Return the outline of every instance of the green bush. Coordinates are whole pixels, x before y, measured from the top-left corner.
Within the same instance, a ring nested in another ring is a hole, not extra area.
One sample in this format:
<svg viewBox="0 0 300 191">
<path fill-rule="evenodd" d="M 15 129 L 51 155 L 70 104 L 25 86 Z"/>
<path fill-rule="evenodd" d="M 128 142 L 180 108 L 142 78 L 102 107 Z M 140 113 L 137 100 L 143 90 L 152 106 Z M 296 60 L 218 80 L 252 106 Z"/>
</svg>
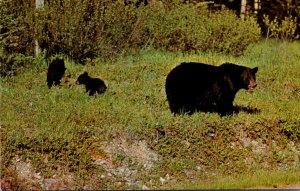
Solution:
<svg viewBox="0 0 300 191">
<path fill-rule="evenodd" d="M 0 46 L 7 54 L 14 53 L 20 53 L 29 55 L 33 55 L 33 51 L 34 41 L 33 39 L 35 35 L 33 22 L 34 20 L 33 16 L 34 4 L 32 1 L 26 0 L 20 2 L 12 0 L 2 0 L 0 8 Z"/>
<path fill-rule="evenodd" d="M 259 41 L 260 35 L 260 29 L 254 18 L 249 17 L 245 21 L 241 20 L 233 13 L 229 11 L 222 11 L 212 14 L 208 11 L 204 9 L 200 9 L 191 5 L 182 5 L 176 7 L 173 9 L 168 11 L 162 8 L 157 8 L 150 13 L 146 26 L 150 32 L 151 39 L 154 46 L 157 48 L 163 47 L 169 50 L 184 51 L 189 51 L 193 50 L 200 51 L 209 51 L 227 53 L 234 55 L 238 55 L 242 54 L 249 44 Z"/>
<path fill-rule="evenodd" d="M 207 34 L 209 34 L 206 39 L 202 44 L 206 45 L 202 48 L 205 50 L 226 53 L 234 55 L 241 55 L 245 51 L 249 44 L 254 43 L 259 41 L 260 35 L 260 29 L 254 18 L 249 17 L 244 20 L 240 20 L 234 13 L 227 11 L 223 11 L 225 12 L 220 12 L 211 16 L 207 21 L 208 25 L 207 29 L 206 34 L 203 34 L 204 38 Z"/>
<path fill-rule="evenodd" d="M 42 49 L 47 50 L 47 56 L 59 53 L 68 55 L 77 62 L 84 63 L 87 58 L 93 58 L 98 57 L 109 58 L 114 57 L 121 52 L 127 52 L 134 47 L 138 49 L 152 46 L 156 48 L 179 52 L 192 51 L 205 51 L 227 53 L 234 55 L 241 55 L 248 45 L 257 41 L 260 35 L 260 30 L 256 22 L 253 18 L 248 18 L 244 21 L 238 18 L 234 13 L 227 11 L 222 11 L 211 14 L 205 7 L 197 7 L 192 4 L 183 4 L 178 1 L 169 1 L 162 4 L 151 4 L 137 8 L 132 4 L 124 6 L 124 0 L 118 0 L 111 3 L 111 0 L 95 1 L 84 0 L 82 1 L 76 1 L 66 0 L 61 2 L 55 1 L 47 1 L 42 9 L 35 9 L 33 5 L 21 5 L 21 8 L 15 8 L 15 2 L 10 0 L 5 0 L 2 14 L 5 19 L 1 23 L 2 28 L 5 29 L 0 43 L 6 45 L 3 47 L 19 47 L 15 49 L 10 48 L 9 52 L 15 52 L 32 55 L 34 48 L 34 40 L 37 39 Z M 15 10 L 18 14 L 12 14 Z M 10 40 L 12 37 L 15 41 Z"/>
<path fill-rule="evenodd" d="M 292 16 L 286 17 L 285 16 L 284 20 L 279 21 L 276 16 L 274 20 L 270 20 L 270 19 L 268 15 L 264 15 L 263 21 L 267 28 L 267 38 L 272 37 L 278 39 L 286 40 L 290 39 L 299 38 L 299 35 L 296 35 L 297 23 L 297 18 L 293 18 Z"/>
<path fill-rule="evenodd" d="M 83 2 L 66 0 L 63 5 L 54 3 L 45 5 L 45 7 L 38 11 L 38 21 L 37 26 L 39 26 L 38 33 L 38 39 L 43 49 L 47 49 L 47 54 L 50 55 L 58 53 L 63 53 L 68 55 L 77 62 L 84 63 L 86 58 L 105 57 L 110 57 L 114 56 L 119 52 L 126 48 L 135 46 L 135 44 L 140 44 L 139 39 L 134 36 L 136 29 L 139 29 L 137 25 L 139 21 L 137 17 L 137 11 L 134 5 L 124 6 L 124 1 L 116 1 L 112 3 L 110 0 L 98 1 L 92 1 L 84 0 Z M 138 40 L 130 40 L 135 37 Z"/>
<path fill-rule="evenodd" d="M 33 57 L 24 55 L 19 53 L 16 53 L 8 55 L 5 54 L 0 52 L 0 77 L 15 75 L 20 69 L 30 67 L 34 62 L 34 61 Z"/>
<path fill-rule="evenodd" d="M 83 63 L 85 58 L 94 58 L 101 49 L 108 46 L 104 43 L 105 34 L 103 17 L 105 5 L 108 1 L 99 1 L 90 3 L 86 1 L 81 2 L 77 1 L 65 1 L 61 4 L 52 3 L 45 5 L 45 7 L 37 12 L 39 20 L 37 21 L 38 31 L 38 39 L 42 49 L 47 49 L 47 57 L 53 54 L 62 53 L 68 55 L 76 61 L 82 63 Z"/>
</svg>

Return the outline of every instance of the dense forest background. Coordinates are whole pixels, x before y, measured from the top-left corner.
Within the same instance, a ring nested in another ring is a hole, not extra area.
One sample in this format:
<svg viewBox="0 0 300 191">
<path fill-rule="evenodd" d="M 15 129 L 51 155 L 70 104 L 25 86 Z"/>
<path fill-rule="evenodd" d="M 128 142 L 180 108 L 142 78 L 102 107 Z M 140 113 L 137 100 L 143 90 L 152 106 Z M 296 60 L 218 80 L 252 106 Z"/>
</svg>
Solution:
<svg viewBox="0 0 300 191">
<path fill-rule="evenodd" d="M 263 1 L 253 0 L 246 1 L 234 0 L 218 0 L 214 1 L 194 0 L 168 0 L 164 1 L 154 0 L 141 0 L 135 1 L 113 0 L 83 0 L 77 1 L 63 0 L 43 1 L 23 0 L 19 1 L 9 0 L 1 0 L 0 23 L 1 66 L 1 74 L 4 75 L 14 67 L 24 65 L 24 63 L 17 64 L 15 60 L 21 60 L 28 56 L 32 56 L 42 51 L 46 57 L 56 54 L 63 54 L 68 56 L 76 62 L 84 64 L 86 60 L 98 57 L 106 59 L 110 59 L 121 53 L 125 53 L 133 50 L 151 47 L 178 52 L 208 51 L 241 55 L 248 45 L 257 41 L 262 36 L 287 40 L 299 38 L 300 29 L 300 6 L 297 0 L 267 0 Z M 18 54 L 17 59 L 11 60 L 12 54 Z"/>
</svg>

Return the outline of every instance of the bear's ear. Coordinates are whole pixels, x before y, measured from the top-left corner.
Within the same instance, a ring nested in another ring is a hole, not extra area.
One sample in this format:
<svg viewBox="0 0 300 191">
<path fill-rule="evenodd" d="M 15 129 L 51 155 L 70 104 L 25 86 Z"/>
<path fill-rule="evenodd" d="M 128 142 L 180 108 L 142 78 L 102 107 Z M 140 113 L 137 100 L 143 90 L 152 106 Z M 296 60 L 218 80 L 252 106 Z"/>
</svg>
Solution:
<svg viewBox="0 0 300 191">
<path fill-rule="evenodd" d="M 84 75 L 88 75 L 88 74 L 85 70 Z"/>
<path fill-rule="evenodd" d="M 255 75 L 257 73 L 258 69 L 258 67 L 256 67 L 252 69 L 252 71 Z"/>
</svg>

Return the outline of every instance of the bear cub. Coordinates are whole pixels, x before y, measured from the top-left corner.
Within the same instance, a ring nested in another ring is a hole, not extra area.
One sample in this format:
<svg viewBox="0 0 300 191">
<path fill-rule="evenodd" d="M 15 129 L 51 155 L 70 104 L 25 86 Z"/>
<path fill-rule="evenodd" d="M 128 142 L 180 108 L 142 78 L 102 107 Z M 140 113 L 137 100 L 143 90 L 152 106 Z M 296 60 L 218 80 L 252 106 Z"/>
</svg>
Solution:
<svg viewBox="0 0 300 191">
<path fill-rule="evenodd" d="M 54 82 L 54 85 L 60 85 L 60 81 L 65 72 L 66 68 L 65 67 L 64 60 L 60 58 L 57 58 L 51 62 L 48 68 L 47 77 L 47 84 L 50 90 Z"/>
<path fill-rule="evenodd" d="M 222 116 L 232 114 L 234 110 L 233 103 L 236 94 L 240 89 L 253 90 L 256 86 L 256 74 L 258 70 L 258 66 L 252 69 L 250 68 L 230 63 L 225 63 L 219 66 L 214 66 L 201 63 L 191 62 L 187 63 L 182 63 L 174 68 L 167 76 L 165 89 L 166 91 L 167 98 L 171 112 L 175 114 L 186 113 L 191 114 L 196 111 L 211 112 L 217 112 Z"/>
<path fill-rule="evenodd" d="M 107 87 L 103 81 L 101 79 L 97 78 L 93 78 L 89 76 L 87 72 L 85 72 L 79 76 L 76 82 L 77 85 L 84 84 L 87 92 L 89 93 L 89 96 L 93 96 L 96 93 L 101 94 L 105 92 L 107 88 Z"/>
</svg>

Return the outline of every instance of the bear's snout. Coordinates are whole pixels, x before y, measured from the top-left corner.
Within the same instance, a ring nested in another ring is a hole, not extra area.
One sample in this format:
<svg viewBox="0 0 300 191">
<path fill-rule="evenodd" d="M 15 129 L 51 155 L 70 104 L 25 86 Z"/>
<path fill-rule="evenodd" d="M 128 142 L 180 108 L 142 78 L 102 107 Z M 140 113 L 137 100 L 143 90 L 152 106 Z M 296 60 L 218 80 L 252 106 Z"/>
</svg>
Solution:
<svg viewBox="0 0 300 191">
<path fill-rule="evenodd" d="M 76 84 L 79 85 L 80 85 L 79 81 L 77 79 Z"/>
<path fill-rule="evenodd" d="M 248 86 L 249 91 L 250 90 L 253 90 L 257 85 L 254 80 L 251 80 Z"/>
</svg>

